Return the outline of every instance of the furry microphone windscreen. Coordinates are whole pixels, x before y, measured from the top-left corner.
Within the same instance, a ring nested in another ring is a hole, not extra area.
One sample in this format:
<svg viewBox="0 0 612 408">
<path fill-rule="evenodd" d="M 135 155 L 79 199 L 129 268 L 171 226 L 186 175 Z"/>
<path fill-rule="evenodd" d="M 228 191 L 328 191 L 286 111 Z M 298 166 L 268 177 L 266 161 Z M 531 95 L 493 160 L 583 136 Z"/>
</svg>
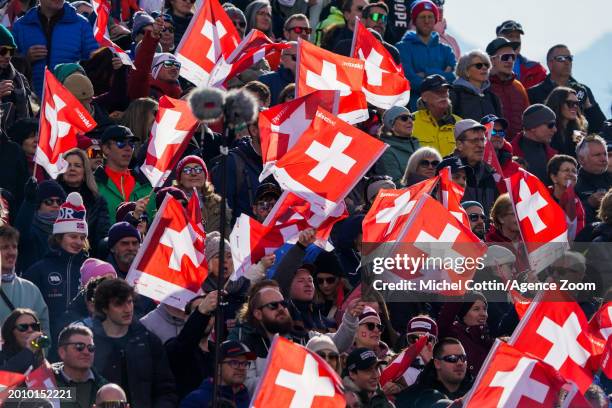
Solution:
<svg viewBox="0 0 612 408">
<path fill-rule="evenodd" d="M 254 122 L 257 118 L 259 105 L 255 97 L 249 92 L 242 89 L 229 91 L 225 100 L 225 122 L 228 126 L 233 127 L 243 123 L 249 124 Z"/>
<path fill-rule="evenodd" d="M 200 87 L 193 90 L 188 97 L 189 106 L 194 116 L 199 120 L 206 123 L 214 122 L 222 116 L 224 112 L 224 107 L 227 93 L 224 91 L 216 88 L 208 87 Z"/>
</svg>

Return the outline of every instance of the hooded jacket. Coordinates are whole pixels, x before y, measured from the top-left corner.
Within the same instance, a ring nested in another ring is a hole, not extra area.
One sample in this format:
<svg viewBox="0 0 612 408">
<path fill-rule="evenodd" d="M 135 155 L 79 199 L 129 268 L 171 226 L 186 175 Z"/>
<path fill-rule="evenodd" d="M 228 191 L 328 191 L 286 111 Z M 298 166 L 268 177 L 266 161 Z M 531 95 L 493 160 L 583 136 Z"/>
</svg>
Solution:
<svg viewBox="0 0 612 408">
<path fill-rule="evenodd" d="M 514 74 L 509 79 L 503 80 L 497 75 L 491 75 L 490 80 L 491 84 L 490 91 L 498 97 L 501 103 L 502 116 L 508 121 L 508 126 L 506 140 L 510 141 L 522 130 L 522 115 L 524 111 L 529 105 L 529 99 L 524 86 L 516 78 Z"/>
<path fill-rule="evenodd" d="M 155 309 L 139 319 L 140 323 L 148 330 L 152 333 L 158 336 L 158 337 L 164 345 L 169 339 L 177 336 L 180 332 L 185 324 L 185 320 L 172 316 L 167 310 L 163 304 L 159 304 Z"/>
<path fill-rule="evenodd" d="M 408 160 L 410 157 L 420 146 L 419 140 L 413 136 L 407 137 L 400 137 L 390 134 L 379 137 L 381 141 L 389 145 L 389 146 L 375 164 L 373 170 L 374 174 L 384 175 L 388 175 L 392 177 L 395 184 L 399 186 L 405 171 Z"/>
<path fill-rule="evenodd" d="M 494 114 L 499 117 L 503 116 L 499 98 L 490 90 L 490 81 L 485 81 L 479 89 L 464 78 L 459 78 L 454 81 L 453 86 L 450 91 L 450 97 L 452 104 L 454 113 L 464 119 L 472 119 L 479 122 L 483 117 L 489 114 Z"/>
<path fill-rule="evenodd" d="M 443 157 L 451 154 L 455 151 L 456 144 L 454 136 L 454 131 L 455 123 L 462 119 L 458 116 L 453 114 L 449 115 L 448 120 L 441 124 L 435 119 L 427 109 L 420 109 L 415 114 L 413 130 L 413 134 L 419 141 L 421 147 L 428 146 L 437 149 Z"/>
</svg>

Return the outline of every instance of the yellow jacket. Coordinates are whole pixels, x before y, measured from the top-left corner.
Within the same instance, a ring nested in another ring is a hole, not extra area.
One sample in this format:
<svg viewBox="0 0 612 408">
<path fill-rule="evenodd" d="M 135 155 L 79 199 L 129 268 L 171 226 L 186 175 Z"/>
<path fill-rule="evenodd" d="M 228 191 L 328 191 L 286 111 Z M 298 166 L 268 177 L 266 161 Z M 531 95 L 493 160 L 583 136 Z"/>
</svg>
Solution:
<svg viewBox="0 0 612 408">
<path fill-rule="evenodd" d="M 438 150 L 442 157 L 452 154 L 455 149 L 454 128 L 454 124 L 446 124 L 440 127 L 437 122 L 426 109 L 416 111 L 415 116 L 414 125 L 412 134 L 419 140 L 421 146 L 429 146 Z M 455 121 L 461 121 L 460 117 L 456 115 L 452 115 Z"/>
</svg>

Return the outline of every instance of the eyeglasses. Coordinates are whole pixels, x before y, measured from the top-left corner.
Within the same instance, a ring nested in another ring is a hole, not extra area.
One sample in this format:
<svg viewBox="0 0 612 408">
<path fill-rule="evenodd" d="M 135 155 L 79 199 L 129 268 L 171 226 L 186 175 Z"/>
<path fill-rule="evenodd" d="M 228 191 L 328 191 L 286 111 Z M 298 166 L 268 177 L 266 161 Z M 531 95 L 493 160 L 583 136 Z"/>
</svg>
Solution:
<svg viewBox="0 0 612 408">
<path fill-rule="evenodd" d="M 484 67 L 486 67 L 486 69 L 489 69 L 490 67 L 490 65 L 486 63 L 479 62 L 479 63 L 472 64 L 471 66 L 477 68 L 475 69 L 480 70 Z"/>
<path fill-rule="evenodd" d="M 260 11 L 255 14 L 258 16 L 262 16 L 270 18 L 272 17 L 271 13 L 270 13 L 266 11 Z"/>
<path fill-rule="evenodd" d="M 171 27 L 165 27 L 160 31 L 164 32 L 168 32 L 173 33 L 175 32 L 175 29 L 174 28 L 170 26 Z"/>
<path fill-rule="evenodd" d="M 472 144 L 474 145 L 479 144 L 485 144 L 486 140 L 487 139 L 483 137 L 481 138 L 477 138 L 467 139 L 467 138 L 460 140 L 460 141 Z"/>
<path fill-rule="evenodd" d="M 504 130 L 497 130 L 493 129 L 491 132 L 492 137 L 493 136 L 496 136 L 504 138 L 506 135 L 506 131 Z"/>
<path fill-rule="evenodd" d="M 419 162 L 419 166 L 424 167 L 431 167 L 436 168 L 440 163 L 440 161 L 438 160 L 433 160 L 431 161 L 424 159 Z"/>
<path fill-rule="evenodd" d="M 124 149 L 127 145 L 128 146 L 132 149 L 134 149 L 136 144 L 134 140 L 121 140 L 119 141 L 113 141 L 116 146 L 120 149 Z"/>
<path fill-rule="evenodd" d="M 31 323 L 29 324 L 25 323 L 21 323 L 23 324 L 19 324 L 15 325 L 15 329 L 16 329 L 20 332 L 27 332 L 30 327 L 33 331 L 40 331 L 41 327 L 40 323 Z"/>
<path fill-rule="evenodd" d="M 365 325 L 369 331 L 374 331 L 375 327 L 376 328 L 381 332 L 383 331 L 384 327 L 384 325 L 375 323 L 373 322 L 369 322 L 365 323 L 361 323 L 361 325 Z"/>
<path fill-rule="evenodd" d="M 318 355 L 322 358 L 326 360 L 338 360 L 339 356 L 339 354 L 334 352 L 327 353 L 323 352 L 317 352 Z"/>
<path fill-rule="evenodd" d="M 565 103 L 568 108 L 575 108 L 579 107 L 579 103 L 578 101 L 570 100 L 566 100 Z"/>
<path fill-rule="evenodd" d="M 409 334 L 411 335 L 407 335 L 407 339 L 408 343 L 413 344 L 417 342 L 420 336 L 421 335 L 415 334 Z M 436 336 L 429 334 L 427 334 L 427 342 L 433 344 L 434 344 L 438 341 L 437 340 Z"/>
<path fill-rule="evenodd" d="M 568 62 L 572 62 L 574 57 L 572 56 L 574 55 L 559 55 L 552 58 L 554 61 L 562 63 L 568 61 Z"/>
<path fill-rule="evenodd" d="M 15 48 L 8 46 L 3 46 L 1 47 L 0 48 L 0 56 L 4 57 L 5 56 L 8 54 L 12 57 L 15 53 Z"/>
<path fill-rule="evenodd" d="M 464 354 L 450 354 L 452 355 L 448 355 L 440 357 L 439 360 L 441 360 L 450 363 L 456 363 L 460 361 L 462 362 L 466 362 L 468 357 Z"/>
<path fill-rule="evenodd" d="M 307 27 L 293 26 L 295 27 L 288 28 L 287 31 L 292 31 L 297 34 L 301 34 L 304 33 L 308 35 L 309 35 L 312 33 L 312 29 Z"/>
<path fill-rule="evenodd" d="M 501 62 L 502 61 L 504 62 L 513 61 L 516 59 L 516 55 L 513 53 L 507 53 L 505 54 L 500 55 L 496 55 L 492 58 L 499 58 Z"/>
<path fill-rule="evenodd" d="M 177 61 L 173 60 L 166 60 L 156 65 L 162 65 L 162 67 L 170 69 L 171 68 L 175 67 L 178 69 L 182 68 L 181 67 L 181 63 Z"/>
<path fill-rule="evenodd" d="M 97 403 L 96 406 L 100 408 L 127 408 L 129 404 L 125 401 L 105 401 L 103 402 Z"/>
<path fill-rule="evenodd" d="M 87 149 L 87 157 L 90 159 L 98 158 L 102 158 L 103 157 L 103 153 L 101 149 L 97 148 L 91 148 Z"/>
<path fill-rule="evenodd" d="M 288 308 L 288 303 L 285 299 L 281 301 L 277 301 L 268 303 L 263 305 L 258 308 L 259 309 L 267 308 L 272 311 L 277 310 L 279 307 Z"/>
<path fill-rule="evenodd" d="M 336 277 L 332 277 L 322 278 L 318 277 L 317 279 L 317 283 L 322 286 L 325 282 L 326 283 L 329 285 L 331 285 L 335 283 L 337 279 Z"/>
<path fill-rule="evenodd" d="M 375 22 L 381 22 L 384 24 L 386 24 L 388 18 L 386 14 L 380 13 L 373 13 L 369 15 L 368 18 Z"/>
<path fill-rule="evenodd" d="M 228 365 L 232 368 L 237 369 L 237 368 L 246 369 L 250 367 L 251 363 L 251 361 L 229 360 L 223 362 L 223 364 L 227 364 Z"/>
<path fill-rule="evenodd" d="M 182 173 L 186 175 L 197 174 L 201 174 L 204 170 L 202 166 L 196 166 L 194 167 L 187 167 L 183 168 Z"/>
<path fill-rule="evenodd" d="M 94 344 L 87 344 L 80 342 L 74 342 L 70 343 L 64 343 L 59 346 L 66 346 L 73 345 L 74 347 L 78 352 L 82 352 L 86 349 L 91 353 L 95 352 L 96 348 Z"/>
<path fill-rule="evenodd" d="M 48 206 L 56 205 L 60 205 L 64 202 L 59 198 L 49 198 L 42 200 L 42 203 Z"/>
<path fill-rule="evenodd" d="M 412 114 L 403 114 L 405 115 L 400 115 L 397 119 L 401 121 L 405 122 L 409 120 L 413 121 L 414 119 L 414 115 Z"/>
<path fill-rule="evenodd" d="M 554 121 L 552 121 L 550 122 L 546 125 L 548 129 L 552 129 L 556 127 L 556 122 Z"/>
<path fill-rule="evenodd" d="M 477 213 L 470 213 L 472 214 L 468 214 L 469 219 L 471 222 L 475 222 L 479 220 L 479 219 L 483 221 L 483 222 L 487 220 L 486 219 L 485 215 Z"/>
</svg>

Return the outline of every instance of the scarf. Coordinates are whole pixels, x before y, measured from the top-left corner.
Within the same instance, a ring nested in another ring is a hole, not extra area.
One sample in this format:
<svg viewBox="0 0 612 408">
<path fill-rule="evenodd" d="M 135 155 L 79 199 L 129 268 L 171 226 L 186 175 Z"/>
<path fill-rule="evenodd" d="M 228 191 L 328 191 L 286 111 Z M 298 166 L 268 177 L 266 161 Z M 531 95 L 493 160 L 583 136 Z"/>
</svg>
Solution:
<svg viewBox="0 0 612 408">
<path fill-rule="evenodd" d="M 37 212 L 34 217 L 33 221 L 33 225 L 40 230 L 48 235 L 52 235 L 53 225 L 58 216 L 58 212 L 47 213 L 43 213 Z"/>
</svg>

